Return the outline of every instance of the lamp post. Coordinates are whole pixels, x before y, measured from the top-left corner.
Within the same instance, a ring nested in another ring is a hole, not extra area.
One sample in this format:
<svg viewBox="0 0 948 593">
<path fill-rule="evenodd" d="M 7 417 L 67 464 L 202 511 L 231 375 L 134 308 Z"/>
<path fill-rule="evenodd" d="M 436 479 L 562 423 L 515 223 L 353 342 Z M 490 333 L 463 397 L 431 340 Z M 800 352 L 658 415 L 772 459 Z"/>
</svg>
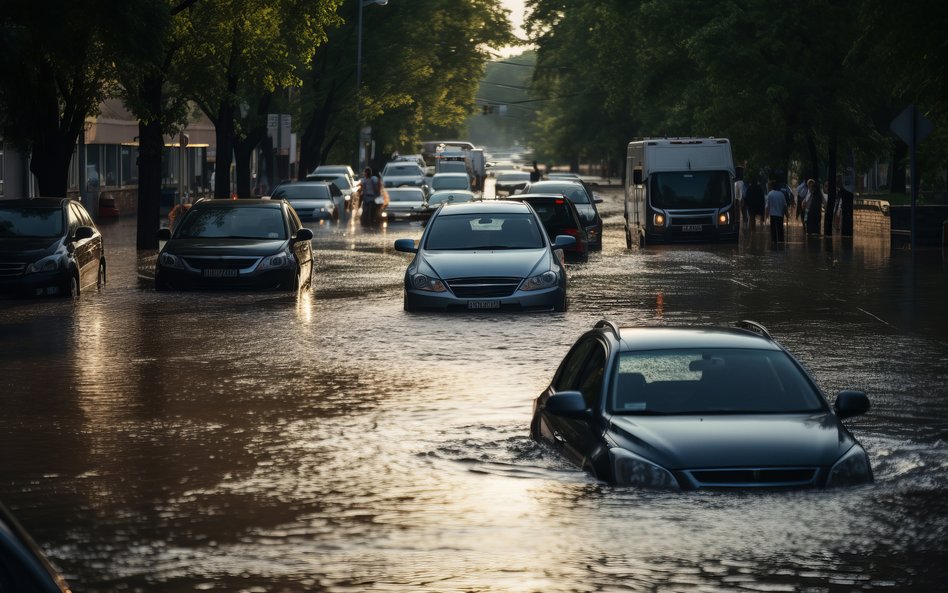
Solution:
<svg viewBox="0 0 948 593">
<path fill-rule="evenodd" d="M 361 174 L 364 164 L 362 157 L 363 142 L 362 137 L 361 100 L 361 72 L 362 50 L 363 10 L 367 5 L 376 4 L 382 6 L 386 6 L 389 0 L 356 0 L 359 4 L 358 11 L 357 40 L 356 81 L 357 126 L 357 157 L 358 169 L 357 173 Z"/>
</svg>

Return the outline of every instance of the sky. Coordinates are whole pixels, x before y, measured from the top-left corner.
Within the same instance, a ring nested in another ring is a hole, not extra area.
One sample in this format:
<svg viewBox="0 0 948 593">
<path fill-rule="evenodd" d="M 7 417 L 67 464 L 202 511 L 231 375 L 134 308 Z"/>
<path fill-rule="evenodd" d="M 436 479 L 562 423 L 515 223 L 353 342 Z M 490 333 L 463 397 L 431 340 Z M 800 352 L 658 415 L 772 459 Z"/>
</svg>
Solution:
<svg viewBox="0 0 948 593">
<path fill-rule="evenodd" d="M 525 9 L 525 0 L 502 0 L 502 5 L 510 11 L 510 19 L 515 35 L 521 38 L 526 37 L 522 27 Z M 508 46 L 499 50 L 502 56 L 507 57 L 521 53 L 527 48 L 523 47 L 512 47 Z"/>
</svg>

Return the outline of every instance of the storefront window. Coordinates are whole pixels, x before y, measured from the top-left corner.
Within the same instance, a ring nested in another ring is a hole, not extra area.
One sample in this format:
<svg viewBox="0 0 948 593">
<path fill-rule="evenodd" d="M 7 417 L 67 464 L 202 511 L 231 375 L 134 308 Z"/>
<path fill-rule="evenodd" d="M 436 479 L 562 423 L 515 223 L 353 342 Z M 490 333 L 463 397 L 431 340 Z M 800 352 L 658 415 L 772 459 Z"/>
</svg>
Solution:
<svg viewBox="0 0 948 593">
<path fill-rule="evenodd" d="M 117 186 L 119 178 L 118 171 L 118 152 L 119 146 L 114 144 L 104 145 L 105 153 L 104 171 L 105 175 L 105 185 L 109 187 Z"/>
</svg>

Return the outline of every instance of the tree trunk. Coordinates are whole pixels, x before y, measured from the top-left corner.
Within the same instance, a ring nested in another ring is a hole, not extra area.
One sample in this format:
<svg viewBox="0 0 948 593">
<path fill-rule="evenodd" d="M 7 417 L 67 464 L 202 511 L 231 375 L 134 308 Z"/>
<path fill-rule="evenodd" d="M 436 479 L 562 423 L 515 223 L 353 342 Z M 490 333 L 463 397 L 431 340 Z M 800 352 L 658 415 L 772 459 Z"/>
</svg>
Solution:
<svg viewBox="0 0 948 593">
<path fill-rule="evenodd" d="M 251 171 L 250 166 L 251 156 L 256 146 L 246 140 L 242 141 L 235 139 L 234 144 L 235 177 L 236 187 L 236 191 L 239 198 L 248 198 L 255 197 L 251 187 Z"/>
<path fill-rule="evenodd" d="M 820 173 L 818 149 L 817 148 L 815 138 L 812 132 L 808 132 L 806 135 L 807 148 L 810 156 L 811 164 L 810 179 L 814 179 L 815 181 L 820 182 Z"/>
<path fill-rule="evenodd" d="M 895 142 L 891 172 L 889 177 L 890 181 L 889 185 L 891 193 L 896 193 L 903 194 L 907 193 L 906 182 L 906 177 L 905 160 L 907 156 L 908 149 L 907 145 L 899 140 Z"/>
<path fill-rule="evenodd" d="M 214 198 L 230 198 L 230 168 L 233 150 L 234 107 L 228 102 L 222 102 L 219 106 L 217 112 L 217 119 L 215 128 L 216 146 L 215 178 L 214 193 Z"/>
<path fill-rule="evenodd" d="M 830 136 L 829 142 L 828 165 L 827 179 L 828 183 L 827 204 L 824 219 L 824 234 L 830 238 L 833 233 L 833 215 L 835 208 L 837 197 L 836 179 L 837 163 L 838 141 L 838 133 L 833 131 Z"/>
<path fill-rule="evenodd" d="M 138 192 L 137 225 L 137 249 L 158 249 L 157 231 L 160 225 L 161 191 L 161 162 L 164 148 L 163 144 L 162 81 L 161 77 L 155 76 L 143 80 L 138 92 L 139 98 L 143 100 L 151 114 L 149 123 L 139 119 Z"/>
<path fill-rule="evenodd" d="M 323 164 L 324 156 L 328 151 L 323 150 L 325 143 L 329 122 L 335 99 L 335 86 L 333 85 L 330 89 L 324 102 L 314 113 L 312 118 L 301 136 L 301 151 L 298 178 L 302 179 L 318 165 Z"/>
</svg>

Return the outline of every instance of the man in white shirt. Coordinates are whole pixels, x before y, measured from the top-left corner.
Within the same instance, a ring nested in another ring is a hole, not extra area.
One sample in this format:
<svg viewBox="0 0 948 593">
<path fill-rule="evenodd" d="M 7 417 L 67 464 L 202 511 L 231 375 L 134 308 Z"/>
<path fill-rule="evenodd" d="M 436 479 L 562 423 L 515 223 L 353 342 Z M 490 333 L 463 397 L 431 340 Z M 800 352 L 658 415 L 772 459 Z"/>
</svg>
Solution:
<svg viewBox="0 0 948 593">
<path fill-rule="evenodd" d="M 770 190 L 766 197 L 765 204 L 765 220 L 769 217 L 771 229 L 771 236 L 773 243 L 779 243 L 784 242 L 784 220 L 788 209 L 787 200 L 784 193 L 778 189 L 778 184 L 776 180 L 771 180 L 769 185 Z"/>
</svg>

